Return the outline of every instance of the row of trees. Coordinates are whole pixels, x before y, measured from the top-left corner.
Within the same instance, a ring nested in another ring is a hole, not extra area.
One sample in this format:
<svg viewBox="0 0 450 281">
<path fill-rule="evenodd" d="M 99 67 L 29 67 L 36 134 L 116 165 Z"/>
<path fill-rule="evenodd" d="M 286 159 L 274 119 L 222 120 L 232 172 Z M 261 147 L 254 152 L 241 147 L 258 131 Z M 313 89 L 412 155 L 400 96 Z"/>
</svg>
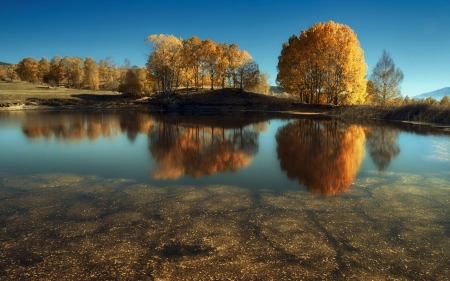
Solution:
<svg viewBox="0 0 450 281">
<path fill-rule="evenodd" d="M 44 57 L 39 61 L 30 57 L 21 60 L 15 68 L 11 67 L 21 80 L 36 83 L 45 83 L 53 85 L 63 84 L 69 87 L 97 90 L 101 87 L 107 90 L 116 90 L 126 93 L 132 93 L 138 95 L 147 94 L 158 90 L 168 94 L 182 87 L 188 89 L 193 88 L 198 89 L 208 84 L 212 90 L 216 86 L 238 88 L 242 90 L 252 90 L 269 94 L 268 73 L 260 73 L 258 65 L 252 58 L 247 51 L 241 50 L 237 44 L 231 44 L 217 43 L 209 39 L 202 40 L 195 36 L 184 40 L 171 35 L 150 35 L 146 40 L 150 47 L 151 52 L 145 68 L 131 67 L 129 61 L 125 61 L 125 66 L 118 67 L 110 57 L 97 63 L 92 58 L 68 57 L 54 56 L 51 61 Z"/>
<path fill-rule="evenodd" d="M 54 86 L 59 85 L 63 83 L 69 87 L 76 88 L 80 88 L 87 87 L 93 90 L 98 90 L 101 83 L 105 88 L 113 90 L 117 89 L 120 79 L 124 75 L 125 69 L 117 67 L 112 58 L 102 59 L 98 65 L 90 56 L 85 59 L 78 57 L 71 57 L 67 56 L 63 58 L 59 56 L 54 56 L 51 61 L 44 57 L 39 61 L 30 57 L 21 60 L 15 68 L 15 72 L 22 81 L 27 81 L 33 83 L 45 83 Z"/>
<path fill-rule="evenodd" d="M 188 88 L 194 87 L 196 89 L 208 82 L 212 91 L 216 85 L 238 88 L 242 90 L 251 88 L 256 86 L 260 77 L 260 73 L 258 65 L 252 58 L 247 51 L 241 50 L 237 44 L 229 44 L 215 42 L 210 39 L 202 40 L 195 36 L 189 38 L 185 40 L 176 37 L 172 35 L 151 35 L 146 40 L 150 47 L 151 51 L 147 63 L 147 67 L 150 73 L 156 82 L 158 89 L 165 93 L 169 93 L 181 86 Z"/>
</svg>

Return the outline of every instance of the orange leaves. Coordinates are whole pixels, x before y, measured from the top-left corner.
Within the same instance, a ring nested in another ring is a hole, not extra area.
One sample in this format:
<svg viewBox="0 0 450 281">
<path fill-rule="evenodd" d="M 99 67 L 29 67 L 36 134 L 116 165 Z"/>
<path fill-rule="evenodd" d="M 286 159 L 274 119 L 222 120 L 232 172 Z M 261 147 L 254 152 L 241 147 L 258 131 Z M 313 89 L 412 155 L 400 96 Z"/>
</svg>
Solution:
<svg viewBox="0 0 450 281">
<path fill-rule="evenodd" d="M 348 26 L 331 22 L 325 23 L 318 23 L 307 30 L 303 30 L 299 36 L 293 36 L 284 45 L 279 60 L 277 82 L 282 89 L 290 93 L 298 95 L 300 100 L 307 103 L 352 104 L 363 102 L 365 95 L 365 78 L 367 67 L 364 61 L 364 54 L 353 31 Z"/>
<path fill-rule="evenodd" d="M 199 88 L 199 77 L 202 77 L 202 87 L 204 77 L 209 78 L 212 88 L 220 82 L 224 88 L 226 80 L 231 86 L 231 81 L 235 82 L 236 73 L 238 68 L 246 63 L 251 61 L 251 56 L 245 51 L 241 51 L 236 44 L 228 44 L 214 42 L 210 39 L 202 40 L 195 36 L 185 40 L 177 38 L 172 35 L 151 35 L 147 37 L 146 41 L 150 46 L 152 51 L 147 62 L 147 67 L 157 80 L 158 85 L 162 85 L 163 92 L 170 92 L 181 84 L 187 87 L 192 84 Z"/>
</svg>

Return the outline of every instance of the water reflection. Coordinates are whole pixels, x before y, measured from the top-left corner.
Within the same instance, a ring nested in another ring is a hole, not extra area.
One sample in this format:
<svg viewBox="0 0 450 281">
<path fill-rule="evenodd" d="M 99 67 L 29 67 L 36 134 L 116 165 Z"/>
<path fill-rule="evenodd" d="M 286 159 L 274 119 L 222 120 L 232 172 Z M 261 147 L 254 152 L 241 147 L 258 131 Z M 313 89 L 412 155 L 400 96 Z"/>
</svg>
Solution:
<svg viewBox="0 0 450 281">
<path fill-rule="evenodd" d="M 86 138 L 93 140 L 97 139 L 100 135 L 106 138 L 112 138 L 116 136 L 120 133 L 119 122 L 118 116 L 111 115 L 95 114 L 84 115 L 80 114 L 65 114 L 51 113 L 49 114 L 41 114 L 37 116 L 33 114 L 26 117 L 22 127 L 23 133 L 29 138 L 34 139 L 42 137 L 48 139 L 55 138 L 60 141 L 80 141 Z"/>
<path fill-rule="evenodd" d="M 259 134 L 268 131 L 271 118 L 262 116 L 202 116 L 152 115 L 136 112 L 109 113 L 101 112 L 48 112 L 44 113 L 27 113 L 23 119 L 22 132 L 30 139 L 42 138 L 63 141 L 79 141 L 86 139 L 94 141 L 100 138 L 112 139 L 121 134 L 126 135 L 130 143 L 134 143 L 139 134 L 149 139 L 145 148 L 155 161 L 156 166 L 143 169 L 141 177 L 162 180 L 175 180 L 185 175 L 195 178 L 223 173 L 235 172 L 250 165 L 259 148 Z M 310 191 L 330 195 L 348 189 L 359 171 L 364 154 L 364 144 L 367 139 L 366 148 L 373 162 L 379 171 L 387 170 L 392 160 L 400 154 L 400 148 L 397 142 L 401 129 L 396 127 L 347 125 L 336 120 L 297 119 L 278 129 L 276 136 L 277 145 L 276 149 L 281 170 L 269 171 L 275 174 L 286 173 L 289 179 L 295 179 L 302 185 L 306 186 Z M 257 175 L 251 174 L 246 182 L 251 183 Z M 276 161 L 275 158 L 267 159 L 262 154 L 261 161 Z M 138 170 L 146 163 L 135 164 Z"/>
<path fill-rule="evenodd" d="M 400 152 L 400 148 L 397 143 L 399 131 L 395 129 L 387 127 L 377 127 L 366 130 L 367 138 L 367 145 L 369 152 L 371 158 L 376 166 L 380 172 L 385 171 L 390 164 L 393 159 L 398 156 Z"/>
<path fill-rule="evenodd" d="M 362 160 L 364 156 L 364 148 L 365 136 L 363 128 L 357 125 L 347 125 L 335 120 L 327 120 L 319 121 L 307 119 L 300 119 L 281 127 L 276 134 L 277 146 L 277 151 L 280 162 L 281 169 L 286 172 L 289 179 L 297 179 L 299 183 L 305 185 L 310 191 L 330 195 L 348 189 L 360 168 Z"/>
<path fill-rule="evenodd" d="M 134 142 L 138 134 L 148 134 L 153 128 L 155 123 L 154 118 L 147 114 L 137 113 L 126 113 L 124 114 L 120 114 L 120 131 L 126 132 L 128 140 L 132 143 Z"/>
<path fill-rule="evenodd" d="M 252 160 L 253 156 L 258 150 L 258 134 L 250 126 L 244 127 L 227 129 L 223 127 L 205 126 L 184 126 L 177 124 L 166 123 L 160 122 L 155 130 L 152 130 L 149 135 L 150 141 L 149 150 L 153 157 L 158 162 L 158 168 L 150 173 L 152 177 L 159 179 L 175 179 L 185 174 L 195 177 L 199 177 L 203 175 L 211 175 L 218 173 L 235 172 L 241 168 L 249 165 Z"/>
</svg>

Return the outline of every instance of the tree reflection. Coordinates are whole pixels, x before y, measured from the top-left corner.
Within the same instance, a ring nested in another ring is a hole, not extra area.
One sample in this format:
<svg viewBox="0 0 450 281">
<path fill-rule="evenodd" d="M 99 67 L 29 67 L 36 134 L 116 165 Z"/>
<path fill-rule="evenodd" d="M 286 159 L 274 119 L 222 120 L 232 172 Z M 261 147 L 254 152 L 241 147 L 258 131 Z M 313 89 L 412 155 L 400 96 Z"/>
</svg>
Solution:
<svg viewBox="0 0 450 281">
<path fill-rule="evenodd" d="M 29 138 L 33 139 L 43 137 L 48 139 L 55 138 L 61 141 L 80 141 L 84 139 L 95 140 L 101 136 L 105 138 L 113 138 L 121 132 L 126 133 L 130 143 L 134 141 L 138 133 L 143 134 L 147 134 L 153 127 L 154 122 L 152 117 L 146 114 L 135 113 L 118 115 L 98 114 L 78 114 L 65 113 L 63 114 L 48 114 L 30 115 L 26 118 L 22 128 L 23 133 Z"/>
<path fill-rule="evenodd" d="M 65 114 L 40 114 L 26 119 L 22 128 L 23 133 L 29 138 L 36 138 L 43 137 L 50 139 L 53 137 L 61 141 L 69 140 L 70 141 L 79 141 L 88 138 L 91 140 L 95 140 L 100 136 L 107 137 L 111 137 L 115 135 L 114 123 L 118 123 L 109 116 L 97 115 Z"/>
<path fill-rule="evenodd" d="M 340 122 L 334 120 L 322 121 L 303 119 L 288 124 L 280 128 L 276 134 L 277 146 L 277 151 L 280 162 L 281 169 L 286 172 L 290 179 L 297 179 L 299 183 L 305 185 L 309 191 L 330 195 L 348 189 L 360 168 L 361 163 L 364 156 L 364 148 L 365 136 L 362 127 L 355 125 L 346 125 Z"/>
<path fill-rule="evenodd" d="M 199 177 L 203 175 L 212 175 L 219 172 L 223 173 L 230 172 L 234 172 L 243 167 L 247 166 L 252 160 L 253 156 L 258 151 L 258 143 L 257 134 L 250 127 L 229 129 L 215 127 L 213 126 L 183 126 L 175 124 L 160 122 L 156 127 L 149 135 L 150 139 L 149 149 L 152 155 L 158 164 L 158 168 L 151 172 L 151 176 L 158 179 L 175 179 L 185 174 L 195 177 Z"/>
<path fill-rule="evenodd" d="M 394 129 L 386 127 L 376 127 L 368 132 L 368 139 L 367 144 L 370 155 L 373 162 L 376 166 L 380 172 L 385 170 L 390 164 L 393 159 L 398 156 L 400 152 L 400 148 L 397 143 L 398 135 L 398 131 Z"/>
</svg>

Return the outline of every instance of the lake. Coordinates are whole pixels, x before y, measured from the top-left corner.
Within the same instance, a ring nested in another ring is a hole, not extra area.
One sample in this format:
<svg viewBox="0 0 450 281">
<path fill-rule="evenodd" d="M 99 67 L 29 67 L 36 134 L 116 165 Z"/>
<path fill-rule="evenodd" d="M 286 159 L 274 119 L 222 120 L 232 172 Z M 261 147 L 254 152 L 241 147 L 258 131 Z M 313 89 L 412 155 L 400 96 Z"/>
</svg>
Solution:
<svg viewBox="0 0 450 281">
<path fill-rule="evenodd" d="M 261 115 L 202 116 L 156 115 L 139 112 L 105 112 L 24 111 L 20 112 L 0 112 L 0 248 L 0 280 L 44 279 L 49 280 L 129 279 L 148 280 L 296 280 L 302 279 L 354 280 L 446 280 L 450 274 L 450 135 L 424 127 L 393 123 L 358 125 L 318 116 L 282 116 L 277 118 Z"/>
</svg>

